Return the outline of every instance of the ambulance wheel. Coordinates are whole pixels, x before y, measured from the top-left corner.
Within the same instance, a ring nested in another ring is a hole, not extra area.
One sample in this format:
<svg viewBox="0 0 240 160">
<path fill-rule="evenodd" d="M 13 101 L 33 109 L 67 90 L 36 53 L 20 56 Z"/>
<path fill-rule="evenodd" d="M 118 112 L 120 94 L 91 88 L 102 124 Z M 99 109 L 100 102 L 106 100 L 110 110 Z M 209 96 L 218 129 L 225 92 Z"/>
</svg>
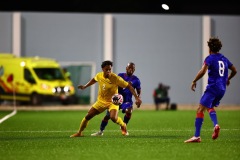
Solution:
<svg viewBox="0 0 240 160">
<path fill-rule="evenodd" d="M 42 104 L 42 100 L 41 95 L 37 94 L 38 93 L 33 93 L 31 96 L 31 103 L 30 101 L 31 105 L 37 106 L 35 105 L 41 105 Z"/>
</svg>

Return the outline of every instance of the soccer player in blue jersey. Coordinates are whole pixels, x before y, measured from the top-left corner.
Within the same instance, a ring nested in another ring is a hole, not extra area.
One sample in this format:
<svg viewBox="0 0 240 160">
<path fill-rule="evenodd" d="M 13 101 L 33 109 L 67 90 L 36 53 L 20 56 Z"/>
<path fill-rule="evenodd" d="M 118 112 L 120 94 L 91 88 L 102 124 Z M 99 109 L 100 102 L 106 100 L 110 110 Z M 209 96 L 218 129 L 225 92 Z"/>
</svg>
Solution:
<svg viewBox="0 0 240 160">
<path fill-rule="evenodd" d="M 123 88 L 119 87 L 117 92 L 123 95 L 123 102 L 120 106 L 119 109 L 122 109 L 122 113 L 125 113 L 124 118 L 124 123 L 128 124 L 130 119 L 131 119 L 133 108 L 132 94 L 128 88 Z M 141 83 L 138 77 L 132 74 L 135 72 L 135 65 L 133 62 L 129 62 L 126 68 L 126 73 L 119 73 L 118 75 L 124 79 L 125 81 L 129 82 L 136 91 L 139 98 L 140 98 L 141 92 Z M 100 127 L 100 130 L 97 132 L 90 135 L 94 136 L 102 136 L 105 128 L 107 125 L 110 118 L 109 111 L 107 111 L 105 116 L 102 120 Z M 129 135 L 128 131 L 125 135 Z M 137 106 L 139 108 L 140 106 L 141 105 Z"/>
<path fill-rule="evenodd" d="M 218 107 L 220 103 L 220 101 L 223 97 L 226 91 L 226 86 L 230 85 L 230 80 L 235 76 L 237 72 L 235 67 L 234 66 L 223 54 L 219 53 L 222 47 L 222 43 L 221 42 L 218 38 L 214 37 L 211 37 L 207 43 L 209 48 L 209 55 L 206 57 L 202 67 L 192 82 L 191 87 L 191 88 L 194 92 L 196 87 L 196 82 L 203 77 L 207 70 L 208 70 L 208 84 L 205 91 L 200 100 L 199 106 L 198 106 L 196 114 L 195 125 L 195 135 L 191 138 L 183 142 L 187 143 L 196 142 L 201 142 L 200 134 L 202 125 L 204 118 L 204 112 L 207 110 L 209 114 L 210 118 L 213 123 L 214 128 L 212 136 L 213 141 L 214 140 L 218 138 L 220 130 L 220 126 L 219 126 L 216 112 L 214 108 L 214 107 Z M 232 70 L 230 74 L 228 74 L 228 70 Z"/>
<path fill-rule="evenodd" d="M 108 109 L 110 115 L 110 119 L 115 123 L 119 125 L 122 131 L 122 135 L 127 135 L 127 130 L 126 123 L 124 123 L 122 119 L 118 116 L 119 106 L 112 103 L 112 96 L 117 93 L 118 93 L 118 87 L 126 88 L 130 89 L 129 90 L 133 95 L 135 99 L 135 105 L 140 106 L 142 102 L 141 100 L 130 83 L 126 81 L 121 77 L 112 72 L 112 68 L 113 64 L 111 61 L 104 61 L 101 66 L 102 68 L 102 72 L 97 73 L 94 78 L 92 78 L 89 82 L 84 85 L 79 85 L 78 88 L 80 89 L 84 89 L 98 82 L 98 96 L 97 100 L 92 106 L 85 117 L 81 120 L 79 131 L 69 137 L 82 137 L 84 129 L 87 127 L 88 123 L 92 118 Z"/>
</svg>

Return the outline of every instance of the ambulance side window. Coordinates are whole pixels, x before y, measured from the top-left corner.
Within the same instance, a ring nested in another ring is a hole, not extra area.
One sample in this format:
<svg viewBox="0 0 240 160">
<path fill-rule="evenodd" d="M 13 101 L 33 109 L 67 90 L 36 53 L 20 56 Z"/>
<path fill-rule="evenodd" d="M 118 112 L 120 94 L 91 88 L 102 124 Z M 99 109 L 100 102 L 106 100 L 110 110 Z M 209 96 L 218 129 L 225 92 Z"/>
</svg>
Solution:
<svg viewBox="0 0 240 160">
<path fill-rule="evenodd" d="M 36 82 L 31 73 L 27 68 L 24 68 L 24 79 L 30 83 L 32 84 L 36 84 Z"/>
</svg>

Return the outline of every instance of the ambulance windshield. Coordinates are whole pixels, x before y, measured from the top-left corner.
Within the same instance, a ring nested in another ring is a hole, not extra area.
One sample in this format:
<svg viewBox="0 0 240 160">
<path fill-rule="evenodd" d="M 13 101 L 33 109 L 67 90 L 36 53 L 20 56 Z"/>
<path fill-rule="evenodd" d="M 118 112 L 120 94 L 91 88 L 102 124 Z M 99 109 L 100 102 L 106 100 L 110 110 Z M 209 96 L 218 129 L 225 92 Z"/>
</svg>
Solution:
<svg viewBox="0 0 240 160">
<path fill-rule="evenodd" d="M 45 80 L 65 80 L 65 79 L 62 72 L 61 72 L 60 68 L 34 68 L 34 71 L 39 78 Z"/>
</svg>

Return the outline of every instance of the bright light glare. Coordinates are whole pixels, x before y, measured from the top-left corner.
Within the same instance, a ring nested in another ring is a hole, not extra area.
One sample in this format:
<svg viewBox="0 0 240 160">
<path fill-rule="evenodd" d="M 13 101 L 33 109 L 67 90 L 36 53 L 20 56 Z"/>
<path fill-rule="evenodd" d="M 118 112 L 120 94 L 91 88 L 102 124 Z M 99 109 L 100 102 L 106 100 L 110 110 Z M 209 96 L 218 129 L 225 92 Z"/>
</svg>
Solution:
<svg viewBox="0 0 240 160">
<path fill-rule="evenodd" d="M 65 86 L 63 90 L 65 91 L 63 92 L 68 92 L 70 88 L 67 86 Z"/>
<path fill-rule="evenodd" d="M 166 4 L 162 4 L 162 8 L 166 10 L 169 10 L 169 6 Z"/>
<path fill-rule="evenodd" d="M 24 67 L 26 64 L 23 60 L 20 64 L 21 67 Z"/>
</svg>

